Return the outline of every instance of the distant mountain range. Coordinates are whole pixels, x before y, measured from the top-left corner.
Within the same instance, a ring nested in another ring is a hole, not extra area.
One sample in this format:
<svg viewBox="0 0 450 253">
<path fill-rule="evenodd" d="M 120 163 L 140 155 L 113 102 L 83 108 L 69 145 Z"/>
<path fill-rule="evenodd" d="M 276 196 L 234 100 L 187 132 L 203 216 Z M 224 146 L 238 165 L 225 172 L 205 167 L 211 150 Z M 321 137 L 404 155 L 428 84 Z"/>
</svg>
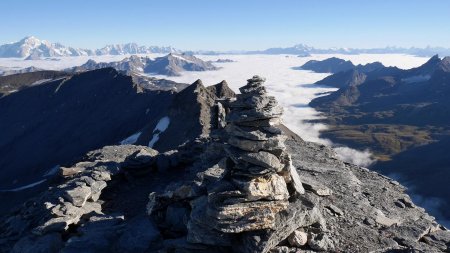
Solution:
<svg viewBox="0 0 450 253">
<path fill-rule="evenodd" d="M 88 49 L 82 49 L 65 46 L 59 43 L 52 43 L 45 40 L 41 40 L 32 36 L 28 36 L 17 42 L 6 44 L 0 46 L 0 57 L 6 58 L 7 57 L 14 57 L 30 59 L 38 59 L 42 57 L 80 56 L 109 55 L 137 54 L 160 53 L 169 53 L 180 52 L 172 47 L 162 47 L 152 46 L 148 47 L 144 46 L 140 46 L 135 43 L 120 44 L 114 45 L 108 45 L 102 48 L 94 50 Z"/>
<path fill-rule="evenodd" d="M 431 56 L 437 54 L 445 56 L 450 56 L 450 48 L 436 47 L 417 48 L 415 47 L 408 48 L 396 47 L 372 48 L 373 49 L 344 48 L 336 48 L 322 49 L 311 47 L 303 44 L 299 44 L 292 47 L 280 48 L 270 48 L 265 50 L 259 51 L 249 51 L 245 53 L 250 54 L 290 54 L 299 55 L 322 54 L 388 54 L 407 54 L 419 56 Z"/>
<path fill-rule="evenodd" d="M 25 58 L 30 60 L 45 57 L 78 56 L 111 55 L 139 54 L 158 53 L 183 53 L 203 55 L 234 54 L 291 54 L 305 57 L 314 54 L 386 54 L 390 53 L 394 54 L 407 54 L 419 56 L 431 56 L 437 54 L 445 56 L 450 56 L 450 49 L 441 47 L 412 48 L 392 47 L 366 49 L 350 48 L 337 48 L 321 49 L 302 44 L 295 45 L 291 47 L 281 48 L 270 48 L 265 50 L 249 51 L 213 51 L 199 50 L 195 51 L 185 50 L 181 50 L 168 46 L 163 47 L 155 46 L 142 46 L 135 43 L 108 45 L 99 49 L 82 49 L 65 46 L 59 43 L 52 43 L 32 36 L 28 36 L 17 42 L 0 45 L 0 58 L 11 57 Z"/>
</svg>

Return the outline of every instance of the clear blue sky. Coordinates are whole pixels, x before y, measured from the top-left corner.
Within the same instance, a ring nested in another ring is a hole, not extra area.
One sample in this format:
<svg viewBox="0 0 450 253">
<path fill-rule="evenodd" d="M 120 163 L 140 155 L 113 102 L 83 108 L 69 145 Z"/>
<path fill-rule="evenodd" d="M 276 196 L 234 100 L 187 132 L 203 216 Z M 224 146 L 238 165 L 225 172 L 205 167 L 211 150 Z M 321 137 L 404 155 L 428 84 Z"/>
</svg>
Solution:
<svg viewBox="0 0 450 253">
<path fill-rule="evenodd" d="M 95 48 L 114 43 L 135 42 L 145 45 L 171 45 L 181 49 L 208 49 L 215 50 L 264 49 L 270 47 L 284 47 L 302 43 L 321 48 L 330 47 L 356 47 L 360 48 L 383 47 L 388 45 L 424 47 L 428 45 L 450 47 L 450 1 L 442 0 L 277 0 L 83 0 L 0 0 L 0 44 L 16 41 L 27 35 L 33 35 L 39 38 L 76 47 Z"/>
</svg>

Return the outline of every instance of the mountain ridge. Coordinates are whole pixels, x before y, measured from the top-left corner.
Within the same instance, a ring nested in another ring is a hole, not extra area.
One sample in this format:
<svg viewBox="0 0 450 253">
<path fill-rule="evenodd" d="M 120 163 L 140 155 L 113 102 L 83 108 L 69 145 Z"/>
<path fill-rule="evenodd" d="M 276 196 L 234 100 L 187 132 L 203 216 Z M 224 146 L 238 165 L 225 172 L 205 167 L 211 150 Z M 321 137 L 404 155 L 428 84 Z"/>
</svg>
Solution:
<svg viewBox="0 0 450 253">
<path fill-rule="evenodd" d="M 173 47 L 141 46 L 135 43 L 117 44 L 104 46 L 103 48 L 93 50 L 91 49 L 82 49 L 70 47 L 67 47 L 59 43 L 52 43 L 45 40 L 41 40 L 33 36 L 28 36 L 19 41 L 6 44 L 0 45 L 0 56 L 5 58 L 12 57 L 35 59 L 38 59 L 42 57 L 52 57 L 75 56 L 89 56 L 112 55 L 139 54 L 160 53 L 170 53 L 181 52 Z"/>
<path fill-rule="evenodd" d="M 143 46 L 136 43 L 110 44 L 98 49 L 80 49 L 72 47 L 67 47 L 59 43 L 51 43 L 47 41 L 38 39 L 33 36 L 28 36 L 19 41 L 0 45 L 0 57 L 14 57 L 36 59 L 43 57 L 78 56 L 83 55 L 93 56 L 94 55 L 112 55 L 135 54 L 164 53 L 183 53 L 205 55 L 232 54 L 290 54 L 304 56 L 308 56 L 312 54 L 407 54 L 419 56 L 431 56 L 437 54 L 446 56 L 450 56 L 450 48 L 436 47 L 417 48 L 413 47 L 408 48 L 396 47 L 374 48 L 369 49 L 349 48 L 333 48 L 323 49 L 317 48 L 303 44 L 298 44 L 291 47 L 276 47 L 263 50 L 239 50 L 225 51 L 203 50 L 181 50 L 168 46 Z M 30 39 L 30 45 L 22 43 Z"/>
</svg>

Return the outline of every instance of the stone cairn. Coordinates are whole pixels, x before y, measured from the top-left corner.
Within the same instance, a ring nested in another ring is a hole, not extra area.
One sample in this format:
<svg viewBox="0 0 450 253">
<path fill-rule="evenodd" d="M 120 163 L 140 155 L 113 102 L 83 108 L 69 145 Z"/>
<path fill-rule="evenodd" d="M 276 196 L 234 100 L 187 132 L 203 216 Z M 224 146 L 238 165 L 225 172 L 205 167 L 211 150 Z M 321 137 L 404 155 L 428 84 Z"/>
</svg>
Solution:
<svg viewBox="0 0 450 253">
<path fill-rule="evenodd" d="M 286 137 L 277 126 L 281 123 L 280 118 L 283 111 L 273 96 L 268 96 L 263 84 L 265 79 L 255 75 L 246 85 L 240 88 L 240 93 L 236 100 L 228 102 L 225 107 L 229 109 L 226 118 L 227 124 L 225 128 L 229 140 L 225 145 L 226 157 L 216 166 L 207 170 L 203 176 L 205 178 L 211 177 L 217 180 L 207 187 L 207 193 L 189 202 L 192 208 L 189 221 L 187 225 L 187 242 L 192 243 L 199 243 L 208 245 L 231 246 L 239 239 L 239 234 L 244 232 L 269 229 L 274 229 L 276 214 L 288 208 L 290 198 L 304 192 L 298 173 L 292 165 L 291 158 L 287 152 L 284 143 Z"/>
</svg>

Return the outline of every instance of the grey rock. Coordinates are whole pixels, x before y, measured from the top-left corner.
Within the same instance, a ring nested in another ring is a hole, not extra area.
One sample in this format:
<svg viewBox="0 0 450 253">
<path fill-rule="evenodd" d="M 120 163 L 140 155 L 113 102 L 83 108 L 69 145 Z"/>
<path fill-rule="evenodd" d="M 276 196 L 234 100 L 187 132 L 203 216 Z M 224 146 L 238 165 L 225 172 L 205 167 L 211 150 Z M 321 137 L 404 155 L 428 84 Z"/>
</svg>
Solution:
<svg viewBox="0 0 450 253">
<path fill-rule="evenodd" d="M 262 151 L 260 151 L 256 153 L 243 153 L 240 158 L 242 160 L 249 163 L 259 166 L 267 168 L 272 168 L 276 170 L 277 171 L 281 171 L 283 167 L 278 158 L 274 155 L 268 152 Z"/>
<path fill-rule="evenodd" d="M 228 143 L 233 146 L 241 149 L 247 151 L 253 152 L 257 152 L 262 150 L 267 151 L 273 151 L 270 153 L 281 153 L 285 148 L 284 143 L 285 137 L 280 135 L 280 136 L 273 137 L 263 141 L 259 141 L 251 140 L 235 137 L 233 137 L 229 138 Z"/>
<path fill-rule="evenodd" d="M 328 237 L 328 235 L 322 233 L 317 235 L 312 235 L 308 241 L 308 245 L 313 249 L 317 251 L 326 251 L 328 252 L 334 250 L 334 244 L 332 240 Z"/>
<path fill-rule="evenodd" d="M 330 204 L 324 207 L 327 208 L 331 213 L 335 215 L 340 216 L 344 215 L 344 213 L 341 209 L 336 206 L 332 204 Z"/>
<path fill-rule="evenodd" d="M 241 127 L 258 127 L 263 129 L 269 127 L 277 126 L 277 125 L 281 124 L 281 122 L 280 118 L 276 117 L 274 118 L 264 119 L 249 121 L 243 121 L 235 122 L 233 123 Z"/>
<path fill-rule="evenodd" d="M 305 192 L 305 190 L 302 183 L 297 171 L 293 165 L 289 166 L 289 174 L 291 179 L 290 183 L 295 191 L 296 192 L 299 194 L 304 194 Z"/>
<path fill-rule="evenodd" d="M 421 238 L 426 242 L 426 243 L 444 252 L 449 252 L 450 250 L 450 231 L 438 230 L 439 231 L 435 231 L 428 234 Z"/>
<path fill-rule="evenodd" d="M 288 205 L 288 201 L 265 201 L 243 202 L 239 200 L 234 203 L 227 204 L 227 202 L 231 202 L 230 196 L 225 193 L 218 193 L 216 194 L 210 194 L 208 197 L 209 206 L 208 204 L 207 214 L 215 219 L 214 228 L 225 233 L 240 233 L 245 231 L 262 230 L 260 229 L 273 228 L 275 225 L 275 217 L 278 212 L 286 209 Z"/>
<path fill-rule="evenodd" d="M 300 247 L 306 244 L 308 240 L 308 235 L 306 232 L 298 230 L 296 230 L 288 237 L 288 241 L 290 245 L 296 247 Z"/>
<path fill-rule="evenodd" d="M 123 227 L 123 216 L 113 216 L 101 215 L 99 216 L 93 216 L 89 218 L 89 221 L 78 229 L 78 235 L 69 238 L 65 246 L 61 252 L 64 253 L 87 252 L 91 253 L 110 252 L 114 244 L 110 242 L 116 242 Z"/>
<path fill-rule="evenodd" d="M 271 108 L 252 109 L 237 111 L 232 111 L 228 114 L 226 118 L 227 122 L 234 123 L 241 123 L 246 122 L 247 125 L 254 126 L 260 126 L 256 123 L 252 123 L 255 121 L 264 120 L 275 118 L 279 118 L 282 115 L 283 111 L 282 107 L 278 106 Z"/>
<path fill-rule="evenodd" d="M 225 129 L 229 135 L 243 138 L 251 140 L 260 141 L 268 140 L 270 138 L 274 136 L 274 133 L 267 131 L 263 131 L 256 127 L 240 127 L 234 124 L 228 124 Z"/>
<path fill-rule="evenodd" d="M 211 227 L 211 223 L 212 219 L 206 214 L 207 208 L 207 197 L 204 196 L 191 201 L 192 210 L 190 218 L 191 218 L 188 223 L 188 232 L 186 240 L 191 243 L 199 243 L 209 245 L 231 246 L 233 239 L 233 234 L 225 234 Z"/>
<path fill-rule="evenodd" d="M 226 173 L 226 158 L 223 158 L 219 163 L 214 165 L 198 175 L 198 177 L 200 177 L 208 183 L 210 183 L 208 184 L 214 183 L 222 179 Z"/>
<path fill-rule="evenodd" d="M 92 193 L 91 188 L 85 185 L 86 186 L 81 186 L 66 190 L 64 196 L 66 199 L 74 205 L 80 207 L 82 207 L 91 196 Z"/>
<path fill-rule="evenodd" d="M 318 208 L 313 206 L 313 203 L 317 201 L 313 198 L 309 199 L 301 197 L 292 202 L 289 205 L 284 211 L 277 214 L 275 222 L 276 226 L 272 229 L 268 230 L 250 232 L 242 235 L 241 240 L 241 244 L 237 249 L 238 252 L 260 252 L 264 253 L 275 247 L 280 242 L 285 239 L 296 230 L 300 227 L 304 227 L 323 222 L 323 218 Z"/>
<path fill-rule="evenodd" d="M 265 87 L 261 86 L 256 86 L 252 87 L 248 86 L 243 89 L 245 89 L 243 93 L 239 94 L 236 95 L 237 99 L 244 100 L 254 96 L 261 96 L 266 94 L 267 93 Z"/>
<path fill-rule="evenodd" d="M 269 251 L 272 253 L 289 253 L 294 252 L 296 251 L 286 246 L 277 246 L 273 248 Z"/>
<path fill-rule="evenodd" d="M 225 109 L 222 104 L 223 103 L 218 102 L 217 105 L 217 117 L 218 115 L 217 122 L 218 128 L 221 129 L 225 128 L 227 124 L 226 123 L 226 113 Z"/>
<path fill-rule="evenodd" d="M 259 166 L 255 166 L 251 164 L 245 163 L 239 163 L 238 165 L 237 163 L 233 169 L 232 174 L 237 176 L 256 177 L 263 176 L 272 173 L 276 172 L 274 169 L 270 168 L 266 168 Z"/>
<path fill-rule="evenodd" d="M 305 190 L 311 191 L 318 195 L 319 196 L 329 196 L 333 194 L 333 191 L 329 188 L 316 182 L 302 180 L 302 184 Z"/>
<path fill-rule="evenodd" d="M 282 177 L 276 174 L 272 174 L 265 176 L 259 177 L 248 180 L 236 178 L 232 180 L 239 190 L 245 194 L 245 198 L 250 201 L 261 200 L 261 199 L 268 200 L 287 200 L 289 197 L 289 193 L 287 189 L 286 183 Z"/>
<path fill-rule="evenodd" d="M 254 96 L 243 99 L 236 100 L 230 103 L 229 102 L 229 107 L 234 108 L 248 108 L 246 109 L 255 108 L 263 108 L 269 105 L 276 105 L 277 102 L 276 102 L 275 98 L 271 96 L 262 95 L 260 96 Z"/>
<path fill-rule="evenodd" d="M 146 214 L 150 216 L 153 212 L 154 209 L 156 205 L 156 199 L 157 195 L 156 192 L 151 192 L 148 197 L 149 200 L 148 201 L 146 207 Z"/>
<path fill-rule="evenodd" d="M 90 199 L 95 202 L 99 199 L 103 189 L 107 186 L 106 182 L 104 181 L 95 181 L 90 184 L 91 191 L 91 195 Z"/>
</svg>

